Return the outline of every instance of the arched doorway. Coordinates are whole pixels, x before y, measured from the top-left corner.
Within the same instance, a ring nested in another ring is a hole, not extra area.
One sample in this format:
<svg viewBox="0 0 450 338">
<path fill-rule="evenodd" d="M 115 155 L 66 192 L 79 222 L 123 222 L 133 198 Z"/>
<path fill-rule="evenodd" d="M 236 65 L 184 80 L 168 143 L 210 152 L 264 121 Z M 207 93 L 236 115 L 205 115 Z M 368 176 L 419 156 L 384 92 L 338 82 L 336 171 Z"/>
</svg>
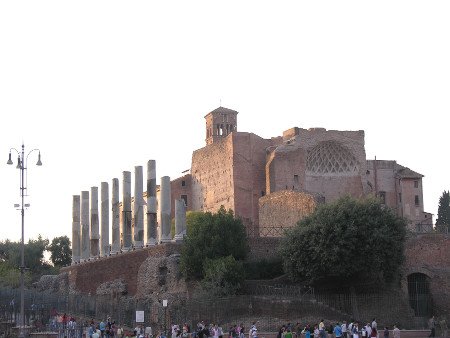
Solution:
<svg viewBox="0 0 450 338">
<path fill-rule="evenodd" d="M 415 316 L 422 317 L 429 317 L 432 313 L 432 299 L 430 291 L 429 282 L 429 277 L 422 273 L 414 273 L 407 276 L 408 285 L 408 289 L 409 301 L 410 305 L 414 310 Z"/>
</svg>

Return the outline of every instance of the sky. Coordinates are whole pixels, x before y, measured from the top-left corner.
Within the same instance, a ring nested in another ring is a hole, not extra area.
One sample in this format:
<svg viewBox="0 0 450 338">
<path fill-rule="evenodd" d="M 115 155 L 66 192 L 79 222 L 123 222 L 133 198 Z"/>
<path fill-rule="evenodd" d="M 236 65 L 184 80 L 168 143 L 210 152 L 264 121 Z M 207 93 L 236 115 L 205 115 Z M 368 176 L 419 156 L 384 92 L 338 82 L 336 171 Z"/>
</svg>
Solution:
<svg viewBox="0 0 450 338">
<path fill-rule="evenodd" d="M 49 239 L 65 235 L 71 238 L 72 196 L 115 178 L 122 179 L 122 171 L 134 171 L 135 165 L 145 166 L 149 159 L 156 159 L 157 183 L 162 176 L 179 177 L 183 171 L 190 168 L 192 151 L 205 145 L 205 115 L 221 105 L 239 111 L 237 129 L 267 138 L 282 135 L 283 131 L 295 126 L 303 128 L 319 127 L 341 130 L 364 130 L 367 159 L 393 160 L 423 175 L 425 211 L 437 214 L 438 203 L 443 191 L 450 189 L 447 116 L 450 107 L 450 1 L 212 1 L 63 1 L 0 1 L 0 112 L 1 116 L 0 153 L 4 159 L 0 164 L 0 240 L 21 240 L 21 213 L 13 207 L 20 202 L 19 170 L 6 164 L 10 148 L 40 149 L 43 166 L 35 166 L 38 152 L 29 153 L 27 164 L 27 196 L 25 202 L 31 205 L 25 212 L 25 240 L 41 235 Z"/>
</svg>

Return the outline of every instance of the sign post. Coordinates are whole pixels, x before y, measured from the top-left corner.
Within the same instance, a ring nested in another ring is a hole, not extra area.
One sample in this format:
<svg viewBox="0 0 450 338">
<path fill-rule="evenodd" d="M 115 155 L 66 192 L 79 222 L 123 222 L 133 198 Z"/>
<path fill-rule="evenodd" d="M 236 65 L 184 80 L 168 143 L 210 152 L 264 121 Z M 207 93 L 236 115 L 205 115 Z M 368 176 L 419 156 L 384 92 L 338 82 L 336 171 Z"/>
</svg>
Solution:
<svg viewBox="0 0 450 338">
<path fill-rule="evenodd" d="M 167 338 L 167 326 L 166 315 L 168 303 L 168 301 L 166 298 L 164 301 L 163 299 L 164 315 L 164 327 L 165 335 Z"/>
</svg>

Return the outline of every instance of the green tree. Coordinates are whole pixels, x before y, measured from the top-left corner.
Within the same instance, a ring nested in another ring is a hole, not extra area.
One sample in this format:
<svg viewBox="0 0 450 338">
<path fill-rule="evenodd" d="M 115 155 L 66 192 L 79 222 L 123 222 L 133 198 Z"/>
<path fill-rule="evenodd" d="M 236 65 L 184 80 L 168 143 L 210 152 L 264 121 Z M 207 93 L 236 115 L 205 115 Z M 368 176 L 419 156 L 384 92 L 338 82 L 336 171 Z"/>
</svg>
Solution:
<svg viewBox="0 0 450 338">
<path fill-rule="evenodd" d="M 25 284 L 28 285 L 36 281 L 44 274 L 51 274 L 55 272 L 51 266 L 44 260 L 44 252 L 49 242 L 48 239 L 44 239 L 39 234 L 38 239 L 30 239 L 24 246 L 24 258 L 25 264 L 28 269 L 25 273 Z M 4 241 L 0 241 L 0 284 L 16 287 L 18 285 L 20 276 L 19 267 L 21 264 L 21 242 Z"/>
<path fill-rule="evenodd" d="M 53 264 L 58 267 L 62 267 L 68 265 L 70 265 L 72 257 L 71 250 L 71 246 L 70 248 L 71 242 L 67 236 L 61 236 L 53 239 L 50 245 L 46 246 L 51 255 L 50 258 Z"/>
<path fill-rule="evenodd" d="M 187 214 L 187 235 L 183 245 L 181 259 L 181 268 L 186 278 L 193 279 L 202 279 L 204 276 L 203 266 L 206 259 L 215 259 L 231 255 L 236 260 L 244 260 L 249 250 L 245 229 L 241 220 L 235 218 L 231 210 L 226 211 L 222 205 L 220 209 L 215 215 L 209 212 L 204 213 L 198 212 Z"/>
<path fill-rule="evenodd" d="M 44 252 L 49 242 L 48 239 L 43 239 L 40 234 L 37 239 L 29 239 L 28 243 L 24 244 L 24 258 L 26 267 L 33 273 L 39 273 L 42 267 L 46 265 L 44 258 Z M 9 266 L 14 267 L 19 267 L 21 264 L 21 242 L 12 242 L 7 240 L 4 242 L 0 242 L 0 256 L 4 257 L 5 261 L 7 261 Z"/>
<path fill-rule="evenodd" d="M 444 191 L 441 196 L 439 200 L 438 213 L 436 223 L 436 227 L 439 228 L 443 227 L 448 226 L 450 225 L 450 195 L 449 191 Z"/>
<path fill-rule="evenodd" d="M 356 200 L 349 197 L 344 197 L 332 203 L 320 206 L 313 214 L 300 221 L 297 226 L 287 231 L 281 242 L 280 250 L 285 271 L 294 280 L 312 283 L 329 281 L 335 283 L 351 284 L 369 280 L 374 281 L 391 281 L 397 276 L 398 270 L 404 259 L 404 244 L 406 233 L 406 221 L 402 218 L 397 217 L 392 210 L 381 205 L 379 200 L 373 199 Z"/>
<path fill-rule="evenodd" d="M 233 256 L 229 255 L 230 256 L 222 257 L 215 259 L 206 259 L 203 265 L 204 278 L 201 282 L 202 289 L 209 297 L 220 297 L 232 295 L 235 295 L 242 285 L 245 274 L 242 262 L 235 260 Z"/>
</svg>

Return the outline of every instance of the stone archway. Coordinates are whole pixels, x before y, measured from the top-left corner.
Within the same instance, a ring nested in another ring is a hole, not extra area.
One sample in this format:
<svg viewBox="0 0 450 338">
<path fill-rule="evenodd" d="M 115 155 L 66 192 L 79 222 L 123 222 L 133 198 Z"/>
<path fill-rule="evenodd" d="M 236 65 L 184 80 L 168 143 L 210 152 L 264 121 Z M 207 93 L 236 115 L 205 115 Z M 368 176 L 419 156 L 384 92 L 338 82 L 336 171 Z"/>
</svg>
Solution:
<svg viewBox="0 0 450 338">
<path fill-rule="evenodd" d="M 407 276 L 407 280 L 409 301 L 410 306 L 414 310 L 415 316 L 420 317 L 429 317 L 433 313 L 432 308 L 432 299 L 430 289 L 430 278 L 426 274 L 417 272 L 411 274 Z"/>
</svg>

